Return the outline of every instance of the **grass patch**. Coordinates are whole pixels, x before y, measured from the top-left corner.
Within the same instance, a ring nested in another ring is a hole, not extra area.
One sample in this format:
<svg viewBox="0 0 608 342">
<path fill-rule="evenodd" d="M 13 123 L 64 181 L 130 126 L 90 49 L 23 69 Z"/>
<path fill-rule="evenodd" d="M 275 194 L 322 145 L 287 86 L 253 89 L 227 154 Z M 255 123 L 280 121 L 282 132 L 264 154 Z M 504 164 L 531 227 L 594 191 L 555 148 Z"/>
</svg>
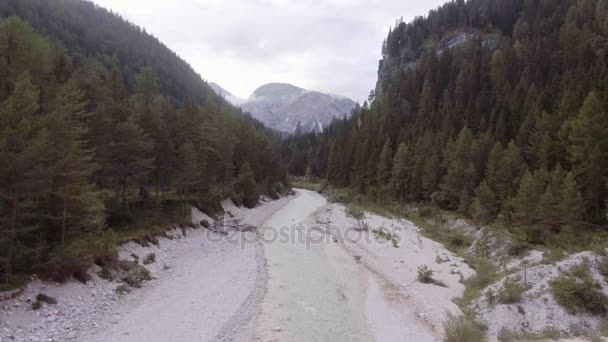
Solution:
<svg viewBox="0 0 608 342">
<path fill-rule="evenodd" d="M 537 340 L 557 340 L 564 337 L 562 333 L 558 330 L 554 328 L 547 328 L 542 331 L 538 332 L 533 332 L 521 330 L 522 331 L 516 331 L 506 328 L 502 328 L 497 336 L 499 341 L 504 342 L 528 341 Z"/>
<path fill-rule="evenodd" d="M 445 342 L 471 342 L 486 341 L 485 333 L 482 325 L 474 319 L 465 315 L 459 317 L 449 314 L 444 324 Z"/>
<path fill-rule="evenodd" d="M 120 295 L 125 295 L 131 292 L 131 289 L 125 284 L 123 284 L 116 287 L 115 292 Z"/>
<path fill-rule="evenodd" d="M 436 280 L 433 276 L 433 270 L 431 269 L 426 265 L 422 265 L 418 267 L 417 274 L 417 278 L 419 282 L 427 284 L 432 284 L 443 287 L 447 287 L 446 286 L 443 282 Z"/>
<path fill-rule="evenodd" d="M 144 258 L 143 263 L 144 265 L 148 265 L 156 262 L 156 254 L 154 253 L 150 253 Z"/>
<path fill-rule="evenodd" d="M 381 239 L 383 240 L 390 241 L 395 249 L 399 247 L 398 242 L 399 242 L 397 236 L 389 232 L 387 232 L 381 229 L 375 229 L 377 230 L 373 230 L 374 236 L 375 234 L 376 239 Z M 365 227 L 364 230 L 366 230 Z"/>
<path fill-rule="evenodd" d="M 42 302 L 38 301 L 34 301 L 31 306 L 31 309 L 35 311 L 41 309 L 43 305 Z"/>
<path fill-rule="evenodd" d="M 54 298 L 45 294 L 41 293 L 39 293 L 36 297 L 36 301 L 48 304 L 53 305 L 57 304 L 57 300 Z"/>
<path fill-rule="evenodd" d="M 604 317 L 600 326 L 600 334 L 603 336 L 608 337 L 608 316 L 606 317 Z"/>
<path fill-rule="evenodd" d="M 570 272 L 562 274 L 560 277 L 550 282 L 551 289 L 556 301 L 570 313 L 575 314 L 581 312 L 585 312 L 594 315 L 604 315 L 608 314 L 608 297 L 602 293 L 600 284 L 594 280 L 590 273 L 588 264 L 584 263 L 572 267 Z"/>
<path fill-rule="evenodd" d="M 598 266 L 598 270 L 602 276 L 603 276 L 605 281 L 608 282 L 608 257 L 604 257 L 602 261 L 600 262 Z"/>
<path fill-rule="evenodd" d="M 512 304 L 519 303 L 521 300 L 523 292 L 525 292 L 525 288 L 518 282 L 506 278 L 501 289 L 497 295 L 498 302 L 502 304 Z"/>
<path fill-rule="evenodd" d="M 498 273 L 495 266 L 485 259 L 474 259 L 468 261 L 470 266 L 476 271 L 476 275 L 468 280 L 464 281 L 465 290 L 462 298 L 456 300 L 456 302 L 466 313 L 468 305 L 481 296 L 483 289 L 498 279 Z"/>
<path fill-rule="evenodd" d="M 122 261 L 119 266 L 127 274 L 122 279 L 125 283 L 132 287 L 138 288 L 141 287 L 143 282 L 152 280 L 151 272 L 144 267 L 138 264 L 134 261 L 130 262 L 126 261 Z"/>
<path fill-rule="evenodd" d="M 113 280 L 113 276 L 112 273 L 109 268 L 105 267 L 104 267 L 98 272 L 98 276 L 102 279 L 106 280 L 111 281 Z"/>
<path fill-rule="evenodd" d="M 325 186 L 323 181 L 316 179 L 308 179 L 304 177 L 290 177 L 289 181 L 290 185 L 294 188 L 298 188 L 317 192 L 321 192 Z"/>
</svg>

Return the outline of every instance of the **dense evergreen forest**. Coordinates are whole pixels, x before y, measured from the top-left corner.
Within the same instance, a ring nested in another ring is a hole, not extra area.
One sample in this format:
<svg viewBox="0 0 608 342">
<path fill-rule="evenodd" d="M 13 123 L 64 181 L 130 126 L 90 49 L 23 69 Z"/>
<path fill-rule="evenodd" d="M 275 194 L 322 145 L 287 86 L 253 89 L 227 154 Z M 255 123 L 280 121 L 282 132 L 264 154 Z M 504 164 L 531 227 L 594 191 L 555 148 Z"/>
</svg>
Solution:
<svg viewBox="0 0 608 342">
<path fill-rule="evenodd" d="M 384 42 L 377 89 L 350 120 L 337 120 L 322 134 L 299 135 L 285 142 L 283 151 L 291 174 L 321 177 L 334 187 L 347 188 L 383 203 L 428 203 L 470 217 L 480 224 L 495 224 L 517 230 L 527 243 L 546 243 L 560 236 L 570 243 L 605 230 L 608 168 L 608 0 L 456 0 L 408 23 L 398 21 Z"/>
<path fill-rule="evenodd" d="M 159 42 L 141 30 L 91 3 L 76 0 L 48 1 L 18 1 L 0 3 L 0 112 L 0 284 L 13 284 L 34 271 L 67 277 L 91 264 L 95 258 L 111 254 L 116 243 L 141 228 L 140 219 L 145 219 L 145 227 L 161 229 L 163 224 L 187 222 L 189 210 L 175 216 L 173 208 L 187 208 L 186 203 L 213 210 L 220 200 L 229 197 L 248 206 L 255 206 L 261 193 L 276 197 L 286 187 L 286 170 L 280 157 L 281 145 L 279 137 L 259 123 L 216 96 L 192 69 Z M 181 222 L 162 221 L 164 216 Z"/>
</svg>

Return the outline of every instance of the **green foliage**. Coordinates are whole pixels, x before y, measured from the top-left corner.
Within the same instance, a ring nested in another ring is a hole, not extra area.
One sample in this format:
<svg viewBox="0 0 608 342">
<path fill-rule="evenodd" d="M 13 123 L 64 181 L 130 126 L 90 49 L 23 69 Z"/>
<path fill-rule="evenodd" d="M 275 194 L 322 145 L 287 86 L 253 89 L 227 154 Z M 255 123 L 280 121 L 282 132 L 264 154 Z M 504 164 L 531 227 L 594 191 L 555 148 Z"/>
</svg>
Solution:
<svg viewBox="0 0 608 342">
<path fill-rule="evenodd" d="M 156 262 L 156 254 L 154 253 L 150 253 L 144 258 L 143 263 L 144 265 L 148 265 Z"/>
<path fill-rule="evenodd" d="M 417 274 L 417 280 L 423 283 L 432 283 L 433 281 L 433 271 L 426 265 L 422 265 L 418 267 Z"/>
<path fill-rule="evenodd" d="M 354 218 L 358 221 L 362 221 L 365 217 L 365 213 L 360 207 L 353 205 L 348 205 L 346 208 L 346 214 Z"/>
<path fill-rule="evenodd" d="M 41 309 L 43 305 L 42 302 L 38 301 L 34 301 L 31 306 L 31 309 L 35 311 Z"/>
<path fill-rule="evenodd" d="M 41 293 L 39 293 L 36 297 L 36 301 L 52 305 L 57 304 L 57 300 L 54 298 L 45 294 Z"/>
<path fill-rule="evenodd" d="M 131 289 L 125 284 L 121 284 L 115 288 L 115 292 L 120 295 L 123 296 L 131 292 Z"/>
<path fill-rule="evenodd" d="M 398 20 L 383 45 L 383 54 L 374 101 L 355 110 L 350 119 L 335 120 L 323 133 L 289 138 L 284 145 L 287 158 L 303 156 L 302 165 L 317 165 L 311 169 L 316 177 L 325 177 L 330 185 L 366 195 L 387 207 L 431 203 L 486 225 L 499 224 L 532 245 L 545 245 L 555 249 L 565 230 L 572 229 L 591 244 L 577 243 L 577 248 L 595 247 L 606 223 L 606 207 L 608 167 L 608 122 L 606 118 L 608 79 L 603 55 L 585 52 L 608 50 L 605 27 L 605 2 L 568 0 L 562 3 L 515 0 L 481 0 L 473 3 L 464 1 L 449 2 L 408 24 Z M 538 46 L 561 58 L 554 63 L 545 63 L 542 71 L 538 71 L 539 60 L 550 60 L 549 56 L 536 53 Z M 467 43 L 450 44 L 464 39 L 463 28 L 473 36 Z M 384 187 L 387 167 L 392 164 L 391 181 Z M 295 175 L 302 175 L 305 169 L 293 170 Z"/>
<path fill-rule="evenodd" d="M 590 273 L 588 263 L 574 266 L 568 274 L 563 274 L 556 279 L 550 282 L 552 292 L 559 304 L 572 314 L 584 312 L 594 315 L 606 315 L 608 312 L 608 297 L 601 290 L 601 285 L 594 280 Z"/>
<path fill-rule="evenodd" d="M 492 190 L 488 185 L 486 181 L 483 181 L 478 187 L 475 192 L 475 199 L 472 205 L 472 215 L 475 220 L 481 224 L 485 224 L 489 223 L 493 221 L 497 214 L 497 205 L 495 196 Z"/>
<path fill-rule="evenodd" d="M 608 281 L 608 257 L 604 257 L 604 258 L 600 263 L 598 266 L 598 270 L 600 273 L 604 278 L 607 283 Z"/>
<path fill-rule="evenodd" d="M 475 276 L 466 280 L 464 283 L 466 287 L 462 298 L 458 300 L 458 303 L 461 308 L 467 308 L 469 304 L 479 297 L 484 289 L 498 278 L 496 267 L 486 259 L 479 258 L 477 259 L 470 260 L 471 265 L 476 272 Z"/>
<path fill-rule="evenodd" d="M 600 327 L 600 332 L 604 337 L 608 337 L 608 316 L 602 320 L 602 323 Z"/>
<path fill-rule="evenodd" d="M 511 279 L 506 279 L 503 284 L 502 288 L 498 292 L 497 296 L 499 303 L 504 304 L 513 304 L 517 303 L 521 301 L 521 297 L 525 289 L 519 282 L 510 280 Z"/>
<path fill-rule="evenodd" d="M 485 333 L 480 324 L 475 320 L 466 316 L 456 316 L 449 314 L 444 324 L 444 332 L 445 336 L 444 341 L 449 342 L 479 342 L 486 341 Z"/>
<path fill-rule="evenodd" d="M 91 4 L 76 2 L 61 2 L 50 7 L 47 1 L 34 0 L 23 4 L 9 2 L 0 4 L 0 53 L 0 161 L 0 286 L 5 287 L 33 272 L 45 274 L 57 280 L 64 280 L 74 275 L 86 281 L 86 270 L 96 258 L 114 254 L 117 243 L 128 237 L 144 236 L 190 219 L 190 205 L 213 208 L 232 194 L 238 194 L 246 205 L 254 206 L 261 194 L 277 197 L 286 184 L 286 170 L 279 136 L 217 97 L 191 68 L 155 39 L 110 13 Z M 174 216 L 173 209 L 177 201 L 182 214 Z M 10 15 L 21 14 L 29 23 Z M 28 24 L 34 25 L 36 32 Z"/>
</svg>

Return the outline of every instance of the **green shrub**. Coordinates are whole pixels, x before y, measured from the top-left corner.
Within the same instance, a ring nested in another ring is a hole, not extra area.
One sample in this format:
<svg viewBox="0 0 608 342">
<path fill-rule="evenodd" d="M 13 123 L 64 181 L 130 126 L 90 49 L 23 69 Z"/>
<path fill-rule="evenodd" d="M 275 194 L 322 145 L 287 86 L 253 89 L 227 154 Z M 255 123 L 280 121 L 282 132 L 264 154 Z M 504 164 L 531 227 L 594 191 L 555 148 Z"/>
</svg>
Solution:
<svg viewBox="0 0 608 342">
<path fill-rule="evenodd" d="M 422 205 L 418 207 L 418 215 L 422 218 L 428 218 L 435 217 L 438 213 L 438 212 L 437 208 L 429 205 Z"/>
<path fill-rule="evenodd" d="M 98 276 L 103 279 L 111 281 L 113 278 L 112 272 L 106 267 L 104 267 L 98 272 Z"/>
<path fill-rule="evenodd" d="M 532 341 L 540 340 L 542 341 L 551 340 L 549 341 L 558 340 L 565 336 L 558 330 L 554 328 L 547 328 L 539 332 L 523 331 L 514 331 L 503 327 L 500 331 L 497 337 L 498 340 L 502 342 Z"/>
<path fill-rule="evenodd" d="M 600 334 L 603 336 L 608 337 L 608 316 L 603 318 L 600 328 Z"/>
<path fill-rule="evenodd" d="M 445 342 L 475 342 L 486 341 L 485 333 L 481 326 L 478 322 L 471 318 L 463 316 L 457 317 L 451 314 L 449 314 L 444 324 Z"/>
<path fill-rule="evenodd" d="M 531 245 L 528 243 L 524 241 L 515 241 L 509 246 L 508 250 L 508 254 L 511 256 L 520 257 L 524 255 L 527 251 L 531 249 Z"/>
<path fill-rule="evenodd" d="M 36 301 L 33 302 L 31 306 L 32 310 L 37 310 L 41 309 L 43 305 L 42 302 L 36 300 Z"/>
<path fill-rule="evenodd" d="M 148 265 L 156 262 L 156 254 L 154 253 L 149 253 L 144 259 L 143 263 L 144 265 Z"/>
<path fill-rule="evenodd" d="M 52 305 L 57 304 L 57 300 L 54 298 L 45 294 L 41 293 L 39 293 L 36 297 L 36 301 L 42 302 L 43 303 L 50 304 Z"/>
<path fill-rule="evenodd" d="M 125 295 L 131 292 L 131 290 L 127 285 L 123 284 L 116 287 L 115 292 L 120 295 Z"/>
<path fill-rule="evenodd" d="M 564 274 L 550 283 L 553 294 L 557 302 L 573 315 L 579 312 L 586 312 L 595 315 L 606 315 L 608 312 L 608 297 L 602 293 L 600 284 L 593 279 L 589 272 L 588 266 L 576 265 L 569 274 Z"/>
<path fill-rule="evenodd" d="M 120 268 L 127 274 L 121 279 L 126 283 L 132 287 L 136 287 L 137 288 L 141 287 L 144 281 L 151 281 L 152 277 L 149 271 L 144 267 L 134 262 L 123 261 L 119 264 Z"/>
<path fill-rule="evenodd" d="M 477 259 L 469 260 L 469 263 L 476 272 L 475 276 L 469 279 L 464 282 L 465 287 L 465 291 L 462 298 L 458 302 L 461 307 L 466 307 L 474 300 L 479 297 L 482 293 L 481 291 L 497 279 L 497 274 L 495 266 L 486 259 Z"/>
<path fill-rule="evenodd" d="M 433 271 L 426 265 L 422 265 L 418 267 L 417 274 L 417 280 L 423 283 L 432 283 L 433 281 Z"/>
<path fill-rule="evenodd" d="M 605 257 L 600 263 L 598 267 L 598 271 L 601 273 L 607 283 L 608 281 L 608 257 Z"/>
<path fill-rule="evenodd" d="M 512 304 L 520 302 L 522 295 L 525 290 L 524 287 L 517 282 L 509 279 L 506 279 L 503 284 L 503 286 L 498 293 L 498 301 L 503 304 Z"/>
<path fill-rule="evenodd" d="M 346 214 L 354 218 L 358 221 L 364 220 L 365 214 L 364 212 L 360 207 L 352 205 L 348 205 L 346 208 Z"/>
</svg>

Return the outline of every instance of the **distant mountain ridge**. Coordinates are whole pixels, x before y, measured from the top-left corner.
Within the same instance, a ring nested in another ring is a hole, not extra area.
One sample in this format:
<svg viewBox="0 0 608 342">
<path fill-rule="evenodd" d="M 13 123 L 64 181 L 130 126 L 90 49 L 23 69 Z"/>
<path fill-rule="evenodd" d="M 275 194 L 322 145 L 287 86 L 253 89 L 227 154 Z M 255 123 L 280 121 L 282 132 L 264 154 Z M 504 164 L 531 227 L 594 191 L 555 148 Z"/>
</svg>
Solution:
<svg viewBox="0 0 608 342">
<path fill-rule="evenodd" d="M 303 132 L 321 132 L 335 117 L 349 116 L 356 103 L 347 97 L 308 90 L 286 83 L 271 83 L 260 86 L 246 99 L 239 99 L 215 83 L 209 83 L 216 93 L 236 105 L 240 105 L 242 109 L 271 128 L 282 132 L 291 133 L 295 132 L 299 124 Z"/>
</svg>

